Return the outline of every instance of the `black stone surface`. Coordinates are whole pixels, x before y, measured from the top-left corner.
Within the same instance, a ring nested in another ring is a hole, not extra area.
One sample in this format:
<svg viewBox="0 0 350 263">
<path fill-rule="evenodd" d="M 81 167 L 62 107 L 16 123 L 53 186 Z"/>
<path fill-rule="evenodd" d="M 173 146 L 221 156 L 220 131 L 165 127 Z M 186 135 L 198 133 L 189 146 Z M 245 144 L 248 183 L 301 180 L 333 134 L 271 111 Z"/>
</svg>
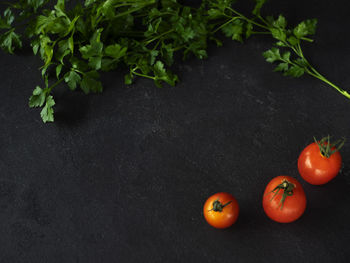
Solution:
<svg viewBox="0 0 350 263">
<path fill-rule="evenodd" d="M 308 75 L 297 80 L 272 72 L 272 66 L 265 62 L 260 54 L 271 46 L 272 42 L 268 37 L 254 37 L 242 45 L 226 39 L 222 48 L 210 47 L 208 59 L 202 61 L 194 59 L 179 63 L 175 70 L 182 80 L 176 87 L 159 89 L 147 80 L 140 79 L 127 89 L 122 82 L 123 74 L 118 72 L 103 75 L 105 90 L 101 95 L 86 96 L 79 92 L 71 93 L 62 87 L 56 94 L 56 120 L 54 124 L 42 124 L 38 110 L 28 109 L 27 102 L 33 88 L 41 82 L 39 70 L 40 61 L 28 53 L 12 56 L 0 52 L 0 262 L 62 262 L 67 263 L 130 262 L 349 262 L 350 223 L 350 172 L 348 164 L 350 153 L 350 142 L 342 150 L 344 167 L 340 175 L 327 185 L 319 187 L 309 185 L 299 177 L 296 164 L 299 153 L 316 136 L 329 135 L 350 137 L 349 120 L 350 102 L 326 85 Z M 304 45 L 306 54 L 318 69 L 341 87 L 350 90 L 350 47 L 348 1 L 342 0 L 329 2 L 312 0 L 273 1 L 264 9 L 267 14 L 283 13 L 292 24 L 302 19 L 315 17 L 320 19 L 315 43 Z M 262 209 L 261 202 L 263 190 L 270 179 L 281 174 L 288 174 L 300 180 L 307 194 L 308 203 L 306 213 L 297 221 L 290 224 L 278 224 L 267 218 Z M 237 198 L 241 209 L 240 217 L 234 226 L 225 230 L 212 229 L 203 218 L 202 207 L 207 197 L 219 191 L 229 192 Z M 243 10 L 249 10 L 250 2 L 242 4 Z"/>
</svg>

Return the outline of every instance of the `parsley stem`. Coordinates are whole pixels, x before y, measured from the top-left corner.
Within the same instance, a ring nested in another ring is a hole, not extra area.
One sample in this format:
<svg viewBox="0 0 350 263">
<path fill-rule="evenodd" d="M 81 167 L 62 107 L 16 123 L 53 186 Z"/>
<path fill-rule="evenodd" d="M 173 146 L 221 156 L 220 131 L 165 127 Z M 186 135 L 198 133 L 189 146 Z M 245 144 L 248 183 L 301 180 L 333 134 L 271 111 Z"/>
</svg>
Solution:
<svg viewBox="0 0 350 263">
<path fill-rule="evenodd" d="M 138 7 L 132 8 L 127 10 L 127 11 L 120 13 L 117 15 L 115 15 L 113 19 L 127 15 L 138 11 L 142 9 L 148 5 L 154 4 L 155 2 L 155 0 L 151 0 L 150 2 L 146 3 L 143 4 Z M 98 14 L 99 17 L 98 18 L 94 24 L 95 27 L 99 24 L 104 16 L 101 16 Z M 131 4 L 121 4 L 118 6 L 123 6 L 123 5 L 127 6 Z M 117 5 L 116 7 L 118 7 Z"/>
<path fill-rule="evenodd" d="M 181 49 L 186 47 L 186 45 L 181 45 L 183 46 L 179 46 L 177 47 L 172 49 L 172 51 L 175 51 L 173 52 L 180 50 L 181 50 Z"/>
<path fill-rule="evenodd" d="M 305 58 L 301 48 L 300 43 L 298 43 L 297 46 L 297 48 L 299 51 L 298 55 L 305 61 L 309 68 L 310 69 L 317 75 L 321 75 L 316 71 L 317 70 L 313 68 L 306 58 Z"/>
<path fill-rule="evenodd" d="M 132 70 L 132 74 L 143 77 L 154 80 L 156 78 L 145 74 L 143 74 L 139 73 L 135 71 L 137 68 L 133 69 Z"/>
<path fill-rule="evenodd" d="M 315 40 L 305 37 L 301 37 L 302 40 L 309 42 L 313 42 Z"/>
<path fill-rule="evenodd" d="M 308 69 L 306 71 L 308 74 L 326 83 L 331 86 L 335 89 L 340 93 L 349 99 L 350 99 L 350 94 L 346 91 L 342 89 L 336 85 L 331 82 L 322 75 L 316 71 L 312 66 L 311 69 L 315 72 L 317 72 L 317 74 L 316 74 L 312 72 Z"/>
<path fill-rule="evenodd" d="M 350 94 L 346 91 L 342 89 L 333 83 L 331 82 L 318 72 L 308 61 L 304 56 L 299 42 L 296 46 L 296 48 L 292 46 L 288 45 L 298 56 L 302 58 L 305 63 L 306 63 L 305 70 L 308 74 L 326 83 L 335 89 L 340 93 L 349 99 L 350 99 Z M 284 62 L 289 63 L 293 65 L 300 66 L 298 67 L 303 66 L 293 62 L 282 59 Z"/>
<path fill-rule="evenodd" d="M 269 28 L 268 27 L 254 21 L 248 18 L 242 14 L 238 12 L 230 7 L 225 7 L 229 10 L 237 15 L 241 18 L 245 20 L 250 23 L 262 28 L 269 30 Z"/>
<path fill-rule="evenodd" d="M 137 11 L 145 7 L 147 4 L 143 5 L 142 6 L 131 9 L 130 9 L 115 16 L 114 15 L 114 19 L 120 17 L 124 16 Z M 149 4 L 153 4 L 153 2 L 151 3 L 147 3 Z"/>
<path fill-rule="evenodd" d="M 299 51 L 297 54 L 304 60 L 307 65 L 306 72 L 310 75 L 326 83 L 335 89 L 340 93 L 349 99 L 350 99 L 350 94 L 346 91 L 342 89 L 327 79 L 314 68 L 308 61 L 304 56 L 299 42 L 297 45 L 298 52 Z"/>
<path fill-rule="evenodd" d="M 176 30 L 172 29 L 170 30 L 165 32 L 149 40 L 145 42 L 145 45 L 147 45 L 156 40 L 162 37 L 167 34 L 172 32 Z"/>
<path fill-rule="evenodd" d="M 238 18 L 240 17 L 233 17 L 227 21 L 226 22 L 222 24 L 217 28 L 213 31 L 211 32 L 214 33 L 216 32 L 225 26 Z"/>
<path fill-rule="evenodd" d="M 65 78 L 62 78 L 60 79 L 52 85 L 51 86 L 50 88 L 49 86 L 48 93 L 50 93 L 51 92 L 53 88 L 59 85 L 64 79 Z"/>
<path fill-rule="evenodd" d="M 161 41 L 161 39 L 158 39 L 157 43 L 155 44 L 152 50 L 156 50 Z"/>
<path fill-rule="evenodd" d="M 116 9 L 120 7 L 129 6 L 133 5 L 133 3 L 122 3 L 124 4 L 119 4 L 112 7 Z"/>
<path fill-rule="evenodd" d="M 265 25 L 269 26 L 269 23 L 259 14 L 258 13 L 258 17 Z"/>
</svg>

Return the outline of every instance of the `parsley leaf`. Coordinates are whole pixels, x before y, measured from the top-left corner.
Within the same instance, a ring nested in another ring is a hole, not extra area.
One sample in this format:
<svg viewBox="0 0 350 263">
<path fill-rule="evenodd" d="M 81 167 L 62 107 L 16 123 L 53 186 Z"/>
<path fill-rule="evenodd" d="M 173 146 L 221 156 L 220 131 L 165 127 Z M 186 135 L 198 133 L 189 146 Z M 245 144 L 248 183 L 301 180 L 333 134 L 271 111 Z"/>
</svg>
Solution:
<svg viewBox="0 0 350 263">
<path fill-rule="evenodd" d="M 4 12 L 3 19 L 0 15 L 0 29 L 10 29 L 15 17 L 14 16 L 10 8 L 7 8 Z"/>
<path fill-rule="evenodd" d="M 274 47 L 269 50 L 263 53 L 263 55 L 265 58 L 267 62 L 272 63 L 276 61 L 277 60 L 281 60 L 280 50 L 277 48 Z"/>
<path fill-rule="evenodd" d="M 284 75 L 289 76 L 296 77 L 300 77 L 305 73 L 305 69 L 297 65 L 292 65 L 284 74 Z"/>
<path fill-rule="evenodd" d="M 84 93 L 87 94 L 91 92 L 95 93 L 100 92 L 102 92 L 103 88 L 101 83 L 98 79 L 99 77 L 99 73 L 98 75 L 97 71 L 90 71 L 92 72 L 85 73 L 83 76 L 80 86 Z"/>
<path fill-rule="evenodd" d="M 42 119 L 44 123 L 49 122 L 53 122 L 54 120 L 54 112 L 53 107 L 55 104 L 55 102 L 52 96 L 51 95 L 46 98 L 46 102 L 45 105 L 40 114 Z"/>
<path fill-rule="evenodd" d="M 21 48 L 22 46 L 22 42 L 19 35 L 13 31 L 15 30 L 13 28 L 2 35 L 0 35 L 0 47 L 5 51 L 11 54 L 14 52 L 15 48 Z"/>
<path fill-rule="evenodd" d="M 312 35 L 315 34 L 317 22 L 316 18 L 311 20 L 307 20 L 300 23 L 293 29 L 293 32 L 296 37 L 300 39 L 301 38 L 308 35 Z"/>
<path fill-rule="evenodd" d="M 243 38 L 242 39 L 243 29 L 243 23 L 241 20 L 237 19 L 236 19 L 222 28 L 223 33 L 228 37 L 230 37 L 233 39 L 231 40 L 236 40 L 240 42 L 242 42 Z"/>
<path fill-rule="evenodd" d="M 46 95 L 44 91 L 38 85 L 34 90 L 32 95 L 29 100 L 29 106 L 32 107 L 40 107 L 44 104 L 46 99 Z"/>
<path fill-rule="evenodd" d="M 81 78 L 79 74 L 73 70 L 68 72 L 64 75 L 64 79 L 68 86 L 71 90 L 75 90 L 78 85 L 80 84 L 81 80 Z"/>
</svg>

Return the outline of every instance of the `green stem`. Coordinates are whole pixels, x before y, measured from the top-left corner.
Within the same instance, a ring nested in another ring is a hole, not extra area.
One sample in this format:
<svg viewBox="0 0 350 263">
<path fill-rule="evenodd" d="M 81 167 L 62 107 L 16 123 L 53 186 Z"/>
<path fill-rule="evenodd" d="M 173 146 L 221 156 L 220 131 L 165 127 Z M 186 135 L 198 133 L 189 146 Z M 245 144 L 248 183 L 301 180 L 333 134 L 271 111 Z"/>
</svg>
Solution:
<svg viewBox="0 0 350 263">
<path fill-rule="evenodd" d="M 152 50 L 156 50 L 156 49 L 160 43 L 161 41 L 159 38 L 156 44 L 155 44 Z"/>
<path fill-rule="evenodd" d="M 114 19 L 120 17 L 136 12 L 144 8 L 145 6 L 150 5 L 155 3 L 155 0 L 153 0 L 149 2 L 142 5 L 138 7 L 133 8 L 126 11 L 118 14 L 119 15 L 114 16 Z M 103 17 L 98 14 L 99 16 L 95 23 L 94 24 L 95 26 L 98 25 L 101 21 Z M 123 4 L 124 6 L 131 5 L 129 4 Z M 122 6 L 122 4 L 121 5 L 118 6 Z M 117 5 L 116 7 L 118 7 Z"/>
<path fill-rule="evenodd" d="M 312 66 L 305 57 L 302 51 L 300 44 L 298 42 L 297 47 L 297 52 L 294 48 L 293 50 L 305 61 L 307 65 L 306 72 L 310 75 L 326 83 L 335 89 L 344 96 L 350 99 L 350 94 L 346 91 L 342 89 L 327 79 Z"/>
<path fill-rule="evenodd" d="M 257 15 L 260 20 L 267 26 L 269 26 L 269 23 L 259 14 Z"/>
<path fill-rule="evenodd" d="M 312 42 L 315 40 L 305 37 L 301 37 L 301 39 L 306 41 L 308 42 Z"/>
<path fill-rule="evenodd" d="M 245 20 L 250 23 L 262 28 L 269 30 L 269 28 L 268 27 L 254 21 L 248 18 L 242 14 L 233 9 L 229 7 L 226 7 L 226 8 L 240 17 L 240 18 Z"/>
<path fill-rule="evenodd" d="M 307 73 L 316 78 L 317 78 L 322 81 L 326 83 L 335 89 L 340 93 L 346 97 L 346 98 L 350 99 L 350 94 L 346 91 L 342 89 L 333 83 L 331 82 L 318 72 L 312 67 L 310 68 L 315 72 L 317 72 L 317 74 L 314 73 L 309 70 L 306 71 Z"/>
<path fill-rule="evenodd" d="M 124 4 L 119 4 L 112 7 L 115 8 L 115 9 L 121 7 L 127 6 L 131 6 L 134 4 L 132 3 L 122 3 Z"/>
<path fill-rule="evenodd" d="M 144 8 L 146 5 L 153 4 L 154 2 L 150 3 L 149 3 L 136 8 L 131 9 L 127 11 L 121 13 L 115 16 L 114 18 L 116 18 L 124 16 L 137 11 Z"/>
<path fill-rule="evenodd" d="M 296 63 L 295 63 L 292 61 L 283 59 L 282 57 L 281 60 L 282 61 L 295 66 L 300 67 L 300 65 Z"/>
<path fill-rule="evenodd" d="M 282 196 L 280 201 L 281 209 L 282 211 L 284 204 L 284 203 L 287 197 L 293 195 L 293 191 L 295 187 L 295 185 L 285 179 L 284 180 L 284 181 L 273 189 L 271 192 L 272 193 L 274 193 L 273 197 L 269 200 L 271 201 L 274 199 L 281 189 L 283 191 Z"/>
<path fill-rule="evenodd" d="M 48 93 L 48 94 L 51 93 L 52 89 L 59 85 L 64 79 L 65 78 L 62 78 L 60 79 L 52 85 L 51 86 L 50 88 L 49 86 Z"/>
<path fill-rule="evenodd" d="M 327 79 L 321 74 L 307 61 L 302 52 L 299 43 L 297 49 L 297 50 L 293 48 L 294 52 L 302 58 L 306 62 L 307 66 L 305 69 L 306 73 L 326 83 L 335 89 L 344 96 L 349 99 L 350 99 L 350 94 L 346 91 L 342 89 Z M 299 65 L 291 61 L 283 60 L 283 59 L 281 60 L 290 64 L 295 65 L 300 67 L 302 65 Z"/>
<path fill-rule="evenodd" d="M 229 20 L 222 24 L 217 28 L 213 31 L 211 32 L 214 33 L 216 32 L 228 24 L 235 20 L 239 18 L 240 17 L 234 17 L 230 19 Z"/>
<path fill-rule="evenodd" d="M 286 45 L 290 48 L 300 57 L 302 57 L 299 50 L 293 46 L 289 45 L 288 43 L 283 41 Z"/>
<path fill-rule="evenodd" d="M 156 40 L 164 36 L 165 35 L 175 31 L 176 30 L 172 29 L 170 30 L 165 32 L 145 42 L 145 45 L 147 45 Z"/>
<path fill-rule="evenodd" d="M 299 51 L 298 55 L 305 61 L 309 68 L 310 69 L 317 75 L 320 75 L 312 66 L 305 57 L 303 53 L 299 42 L 297 45 L 298 52 Z"/>
<path fill-rule="evenodd" d="M 320 152 L 323 157 L 328 158 L 333 154 L 338 151 L 344 146 L 346 139 L 344 138 L 340 139 L 333 143 L 330 142 L 330 136 L 328 135 L 329 136 L 322 138 L 319 142 L 314 136 L 314 142 L 318 145 Z"/>
<path fill-rule="evenodd" d="M 181 49 L 186 47 L 186 45 L 181 45 L 183 46 L 179 46 L 177 47 L 172 49 L 172 51 L 175 51 L 173 52 L 180 50 L 181 50 Z"/>
<path fill-rule="evenodd" d="M 147 75 L 139 73 L 135 71 L 136 69 L 136 68 L 132 70 L 132 74 L 142 77 L 154 80 L 156 78 L 148 75 Z"/>
</svg>

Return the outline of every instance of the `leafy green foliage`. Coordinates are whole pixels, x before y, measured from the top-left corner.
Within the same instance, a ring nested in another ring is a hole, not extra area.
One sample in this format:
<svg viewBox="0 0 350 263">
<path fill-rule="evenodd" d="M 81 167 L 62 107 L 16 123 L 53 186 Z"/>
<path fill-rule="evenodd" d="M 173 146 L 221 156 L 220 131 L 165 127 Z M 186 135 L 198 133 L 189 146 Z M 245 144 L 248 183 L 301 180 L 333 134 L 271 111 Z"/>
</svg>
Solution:
<svg viewBox="0 0 350 263">
<path fill-rule="evenodd" d="M 51 95 L 47 97 L 46 100 L 45 106 L 43 108 L 40 114 L 42 119 L 44 123 L 49 122 L 53 122 L 54 120 L 54 112 L 53 107 L 55 104 L 55 102 L 52 96 Z"/>
<path fill-rule="evenodd" d="M 49 122 L 53 122 L 54 120 L 54 112 L 53 107 L 55 104 L 55 102 L 52 96 L 48 94 L 49 90 L 47 89 L 41 89 L 38 85 L 34 90 L 32 95 L 29 100 L 29 106 L 32 107 L 43 107 L 42 111 L 41 112 L 41 116 L 44 123 Z"/>
<path fill-rule="evenodd" d="M 252 12 L 254 15 L 259 16 L 260 14 L 261 8 L 262 8 L 266 1 L 267 0 L 256 0 L 256 4 Z"/>
<path fill-rule="evenodd" d="M 78 73 L 73 70 L 68 72 L 67 72 L 64 77 L 65 82 L 69 85 L 68 86 L 71 90 L 75 90 L 77 86 L 81 83 L 81 77 Z M 62 65 L 61 63 L 60 65 Z"/>
<path fill-rule="evenodd" d="M 313 41 L 308 37 L 314 34 L 317 22 L 315 19 L 303 21 L 293 28 L 288 28 L 286 18 L 281 15 L 276 19 L 270 16 L 264 18 L 260 13 L 266 0 L 257 0 L 252 11 L 253 17 L 249 18 L 238 12 L 233 7 L 236 0 L 203 0 L 199 9 L 183 5 L 174 0 L 94 0 L 76 1 L 69 10 L 66 6 L 67 0 L 18 0 L 12 2 L 0 17 L 0 46 L 5 52 L 12 53 L 23 45 L 21 39 L 29 40 L 34 54 L 40 56 L 43 62 L 41 73 L 46 88 L 36 87 L 29 101 L 29 107 L 42 107 L 41 116 L 44 122 L 54 121 L 54 101 L 52 93 L 55 87 L 63 83 L 71 90 L 80 90 L 87 94 L 101 92 L 103 88 L 100 78 L 101 71 L 110 71 L 123 68 L 129 71 L 124 78 L 125 84 L 132 84 L 137 77 L 143 77 L 154 81 L 156 86 L 162 87 L 164 83 L 174 86 L 179 78 L 168 69 L 174 64 L 174 54 L 181 51 L 184 59 L 192 55 L 203 60 L 207 55 L 207 41 L 214 40 L 219 47 L 223 43 L 215 36 L 218 31 L 233 40 L 241 42 L 255 34 L 270 34 L 276 41 L 276 46 L 265 52 L 264 57 L 269 63 L 278 63 L 274 70 L 289 76 L 299 77 L 306 72 L 324 81 L 326 80 L 315 70 L 304 57 L 300 45 L 302 41 Z M 23 35 L 19 34 L 17 28 L 24 25 L 25 29 Z"/>
<path fill-rule="evenodd" d="M 264 58 L 265 57 L 266 61 L 270 63 L 279 62 L 279 64 L 275 67 L 274 71 L 279 71 L 284 72 L 284 75 L 289 76 L 296 77 L 300 77 L 305 73 L 306 69 L 307 66 L 302 64 L 302 61 L 295 59 L 297 60 L 291 60 L 290 58 L 291 54 L 289 51 L 285 52 L 282 56 L 280 53 L 280 49 L 274 47 L 269 50 L 263 53 Z"/>
<path fill-rule="evenodd" d="M 317 22 L 316 18 L 311 20 L 307 20 L 300 23 L 296 26 L 293 30 L 294 35 L 299 39 L 300 39 L 305 36 L 315 34 Z"/>
<path fill-rule="evenodd" d="M 0 36 L 0 47 L 5 51 L 11 54 L 14 52 L 15 48 L 21 48 L 22 46 L 22 42 L 19 35 L 12 30 L 9 30 L 9 31 Z"/>
<path fill-rule="evenodd" d="M 237 19 L 235 19 L 235 20 L 223 27 L 222 30 L 225 35 L 226 36 L 232 38 L 232 40 L 236 40 L 242 42 L 243 40 L 242 36 L 243 34 L 243 23 L 241 20 Z"/>
<path fill-rule="evenodd" d="M 46 100 L 46 96 L 44 91 L 38 86 L 34 89 L 33 94 L 29 100 L 29 106 L 32 107 L 42 107 Z"/>
<path fill-rule="evenodd" d="M 264 58 L 265 56 L 266 61 L 271 63 L 278 62 L 279 64 L 275 67 L 274 71 L 278 71 L 283 72 L 284 76 L 300 77 L 306 72 L 312 72 L 313 70 L 316 75 L 316 71 L 313 69 L 304 56 L 300 46 L 300 41 L 304 40 L 313 41 L 306 37 L 315 33 L 317 21 L 316 19 L 309 20 L 303 21 L 297 25 L 294 29 L 287 29 L 287 22 L 285 18 L 281 14 L 275 21 L 272 16 L 267 19 L 268 23 L 268 26 L 272 36 L 278 41 L 274 44 L 279 47 L 288 48 L 294 52 L 294 59 L 291 58 L 291 52 L 285 52 L 281 57 L 279 48 L 274 47 L 267 51 L 263 53 Z"/>
<path fill-rule="evenodd" d="M 0 30 L 6 30 L 4 33 L 0 34 L 0 47 L 5 51 L 8 53 L 13 54 L 14 50 L 17 48 L 21 48 L 22 46 L 22 42 L 19 35 L 16 33 L 14 28 L 12 28 L 12 25 L 15 19 L 15 17 L 10 7 L 4 11 L 3 16 L 0 16 Z"/>
<path fill-rule="evenodd" d="M 179 78 L 168 69 L 174 62 L 174 52 L 182 50 L 184 59 L 191 54 L 199 58 L 206 58 L 207 39 L 210 35 L 204 9 L 195 9 L 181 5 L 175 0 L 86 0 L 83 6 L 78 3 L 72 9 L 66 10 L 66 0 L 57 0 L 52 9 L 46 0 L 19 0 L 14 5 L 25 13 L 26 17 L 31 16 L 24 35 L 30 40 L 34 55 L 38 54 L 44 62 L 41 71 L 46 86 L 45 90 L 37 87 L 33 92 L 30 102 L 30 107 L 43 107 L 42 115 L 43 121 L 52 121 L 54 102 L 51 93 L 54 88 L 64 81 L 71 90 L 79 88 L 85 93 L 100 92 L 104 89 L 99 78 L 101 71 L 110 71 L 123 66 L 128 68 L 129 72 L 125 77 L 125 84 L 130 84 L 139 76 L 152 79 L 159 88 L 165 83 L 175 85 Z M 12 53 L 16 47 L 21 47 L 20 37 L 14 32 L 13 22 L 15 18 L 9 8 L 0 19 L 0 29 L 11 30 L 1 35 L 0 42 L 1 47 L 8 52 Z M 50 86 L 52 79 L 50 67 L 54 69 L 57 81 Z"/>
<path fill-rule="evenodd" d="M 277 48 L 271 48 L 271 49 L 263 53 L 264 58 L 265 56 L 266 61 L 272 63 L 276 61 L 277 60 L 281 60 L 280 50 Z"/>
<path fill-rule="evenodd" d="M 4 11 L 3 16 L 4 17 L 0 17 L 0 29 L 10 29 L 12 24 L 14 20 L 14 16 L 10 8 L 8 8 Z"/>
</svg>

